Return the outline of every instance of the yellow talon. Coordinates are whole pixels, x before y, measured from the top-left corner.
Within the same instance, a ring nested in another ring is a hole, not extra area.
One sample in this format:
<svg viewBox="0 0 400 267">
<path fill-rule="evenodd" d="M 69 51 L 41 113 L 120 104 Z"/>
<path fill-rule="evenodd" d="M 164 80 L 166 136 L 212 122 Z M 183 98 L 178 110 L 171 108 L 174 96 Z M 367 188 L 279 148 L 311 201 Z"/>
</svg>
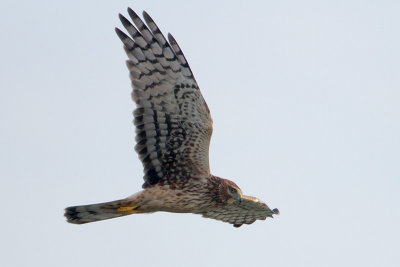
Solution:
<svg viewBox="0 0 400 267">
<path fill-rule="evenodd" d="M 137 206 L 130 206 L 126 207 L 119 207 L 117 211 L 124 214 L 132 214 L 139 213 L 139 211 L 135 210 L 139 207 Z"/>
</svg>

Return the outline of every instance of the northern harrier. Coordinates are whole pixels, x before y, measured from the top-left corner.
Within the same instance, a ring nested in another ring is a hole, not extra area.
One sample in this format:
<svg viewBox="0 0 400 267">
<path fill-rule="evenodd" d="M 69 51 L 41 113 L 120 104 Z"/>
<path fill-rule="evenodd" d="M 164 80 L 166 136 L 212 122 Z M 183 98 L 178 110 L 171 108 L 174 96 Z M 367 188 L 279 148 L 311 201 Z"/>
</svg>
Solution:
<svg viewBox="0 0 400 267">
<path fill-rule="evenodd" d="M 128 8 L 128 13 L 135 26 L 121 14 L 120 19 L 129 36 L 116 27 L 116 32 L 123 43 L 128 57 L 127 63 L 133 88 L 132 97 L 137 106 L 134 112 L 134 124 L 136 128 L 136 144 L 135 148 L 144 167 L 144 179 L 143 190 L 125 199 L 104 203 L 65 208 L 65 215 L 70 223 L 81 224 L 139 213 L 150 213 L 158 211 L 181 213 L 193 213 L 232 224 L 236 227 L 265 219 L 279 213 L 277 209 L 271 210 L 267 205 L 257 198 L 242 195 L 242 191 L 234 182 L 212 175 L 209 166 L 209 146 L 212 133 L 212 121 L 209 110 L 186 59 L 174 38 L 168 33 L 168 42 L 147 12 L 142 12 L 146 25 L 132 9 Z"/>
</svg>

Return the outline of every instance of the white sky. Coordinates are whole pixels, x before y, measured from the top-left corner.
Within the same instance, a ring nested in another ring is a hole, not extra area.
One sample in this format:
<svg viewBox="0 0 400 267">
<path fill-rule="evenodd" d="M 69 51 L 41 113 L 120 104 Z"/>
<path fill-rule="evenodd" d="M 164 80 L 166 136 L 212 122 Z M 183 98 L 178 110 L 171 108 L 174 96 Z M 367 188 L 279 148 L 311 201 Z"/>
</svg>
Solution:
<svg viewBox="0 0 400 267">
<path fill-rule="evenodd" d="M 0 250 L 0 266 L 331 266 L 400 266 L 398 253 L 400 245 L 400 195 L 400 143 L 400 66 L 400 1 L 390 1 L 170 1 L 34 1 L 0 2 L 0 196 L 2 203 Z M 138 215 L 80 226 L 66 224 L 62 211 L 67 206 L 100 202 L 123 198 L 139 190 L 142 184 L 142 168 L 134 149 L 134 128 L 131 122 L 134 105 L 130 98 L 131 89 L 122 46 L 113 29 L 120 26 L 118 12 L 125 14 L 128 5 L 139 13 L 146 9 L 165 34 L 171 32 L 183 49 L 213 115 L 214 131 L 211 146 L 211 169 L 214 174 L 236 181 L 245 194 L 257 196 L 273 208 L 278 207 L 282 214 L 276 218 L 236 229 L 230 225 L 192 215 L 159 213 L 151 215 Z"/>
</svg>

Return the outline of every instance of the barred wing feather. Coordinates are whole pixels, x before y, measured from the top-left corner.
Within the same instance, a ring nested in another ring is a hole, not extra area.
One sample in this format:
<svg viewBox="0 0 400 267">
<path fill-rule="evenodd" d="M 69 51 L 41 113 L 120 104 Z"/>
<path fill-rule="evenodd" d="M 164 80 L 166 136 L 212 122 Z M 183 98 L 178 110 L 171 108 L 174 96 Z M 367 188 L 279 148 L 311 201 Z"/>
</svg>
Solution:
<svg viewBox="0 0 400 267">
<path fill-rule="evenodd" d="M 146 25 L 132 9 L 128 9 L 129 15 L 135 26 L 121 14 L 120 19 L 129 36 L 116 27 L 116 32 L 122 41 L 129 59 L 127 63 L 133 88 L 132 97 L 137 106 L 134 112 L 134 123 L 136 127 L 136 144 L 135 148 L 144 167 L 144 188 L 148 187 L 161 181 L 173 184 L 176 180 L 210 176 L 208 153 L 210 140 L 212 132 L 212 119 L 208 108 L 190 68 L 179 46 L 172 35 L 168 35 L 169 43 L 165 38 L 155 23 L 147 13 L 143 12 Z"/>
<path fill-rule="evenodd" d="M 278 209 L 271 210 L 265 203 L 258 199 L 254 197 L 246 196 L 242 196 L 242 203 L 235 202 L 230 205 L 215 209 L 202 213 L 203 217 L 208 218 L 219 220 L 225 222 L 232 224 L 236 227 L 239 227 L 244 224 L 251 224 L 257 220 L 264 220 L 268 217 L 272 218 L 274 214 L 278 215 L 279 213 Z"/>
</svg>

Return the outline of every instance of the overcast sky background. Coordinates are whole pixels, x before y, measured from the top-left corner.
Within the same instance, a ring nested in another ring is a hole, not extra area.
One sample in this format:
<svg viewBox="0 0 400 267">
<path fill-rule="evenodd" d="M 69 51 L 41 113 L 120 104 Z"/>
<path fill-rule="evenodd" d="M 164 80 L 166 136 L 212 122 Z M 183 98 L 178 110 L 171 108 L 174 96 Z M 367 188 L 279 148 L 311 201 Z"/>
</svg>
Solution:
<svg viewBox="0 0 400 267">
<path fill-rule="evenodd" d="M 0 197 L 2 202 L 0 228 L 0 266 L 364 266 L 399 266 L 400 228 L 400 143 L 400 51 L 400 1 L 125 1 L 29 1 L 0 2 Z M 262 221 L 236 229 L 231 225 L 193 215 L 158 213 L 150 215 L 137 215 L 80 226 L 67 224 L 62 211 L 67 206 L 108 201 L 128 196 L 139 190 L 142 184 L 142 167 L 134 150 L 133 103 L 130 97 L 131 89 L 122 46 L 113 29 L 120 26 L 118 12 L 125 14 L 128 5 L 139 13 L 146 9 L 166 35 L 170 31 L 183 49 L 212 113 L 215 127 L 210 152 L 211 169 L 214 174 L 236 181 L 245 194 L 257 196 L 273 208 L 280 208 L 281 215 L 272 220 Z"/>
</svg>

